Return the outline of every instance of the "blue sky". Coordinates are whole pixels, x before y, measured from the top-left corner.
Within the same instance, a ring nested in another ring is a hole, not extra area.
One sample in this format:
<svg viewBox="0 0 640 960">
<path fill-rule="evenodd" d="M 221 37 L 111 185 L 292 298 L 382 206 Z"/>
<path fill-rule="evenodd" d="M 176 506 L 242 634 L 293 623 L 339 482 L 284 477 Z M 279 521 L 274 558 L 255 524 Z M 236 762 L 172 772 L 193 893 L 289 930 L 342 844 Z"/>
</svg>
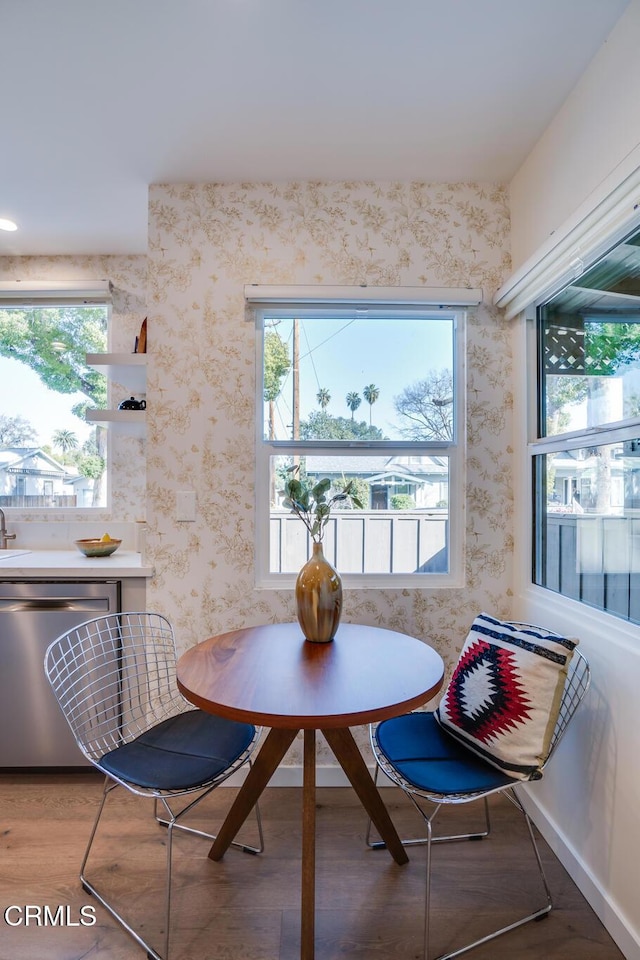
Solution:
<svg viewBox="0 0 640 960">
<path fill-rule="evenodd" d="M 452 369 L 452 324 L 436 319 L 310 319 L 299 320 L 300 336 L 300 364 L 301 420 L 305 419 L 311 411 L 320 409 L 316 397 L 319 387 L 328 388 L 332 398 L 327 410 L 328 414 L 350 418 L 351 414 L 345 402 L 347 393 L 354 391 L 360 394 L 362 402 L 355 413 L 355 419 L 369 422 L 369 405 L 363 398 L 363 387 L 373 382 L 381 393 L 371 409 L 372 423 L 392 439 L 396 439 L 399 419 L 394 409 L 393 398 L 401 393 L 404 387 L 427 377 L 430 370 Z M 276 428 L 279 439 L 292 421 L 292 377 L 290 373 L 284 382 L 276 407 Z M 274 328 L 291 349 L 293 321 L 286 319 L 279 322 Z"/>
<path fill-rule="evenodd" d="M 301 420 L 319 408 L 316 397 L 319 387 L 328 388 L 332 398 L 326 412 L 334 416 L 351 417 L 345 401 L 348 392 L 356 391 L 363 401 L 355 413 L 355 419 L 369 422 L 369 406 L 363 396 L 363 386 L 374 383 L 381 393 L 371 410 L 372 423 L 392 439 L 398 436 L 392 427 L 399 422 L 392 400 L 406 386 L 426 377 L 432 369 L 452 368 L 451 324 L 437 319 L 359 319 L 300 320 L 300 348 Z M 83 398 L 83 394 L 65 395 L 49 391 L 26 364 L 0 357 L 0 415 L 20 416 L 31 422 L 38 434 L 38 443 L 48 443 L 56 429 L 73 430 L 81 443 L 90 435 L 92 427 L 83 423 L 71 413 L 71 407 Z M 276 428 L 281 439 L 292 422 L 292 377 L 289 373 L 276 405 Z M 285 318 L 275 328 L 291 349 L 293 321 Z"/>
<path fill-rule="evenodd" d="M 93 425 L 86 424 L 71 413 L 71 407 L 78 401 L 87 398 L 80 394 L 59 394 L 49 390 L 44 386 L 35 372 L 27 365 L 11 359 L 0 357 L 0 415 L 11 417 L 20 416 L 31 423 L 38 435 L 38 445 L 50 443 L 54 432 L 61 429 L 70 430 L 76 434 L 80 444 L 90 437 Z"/>
</svg>

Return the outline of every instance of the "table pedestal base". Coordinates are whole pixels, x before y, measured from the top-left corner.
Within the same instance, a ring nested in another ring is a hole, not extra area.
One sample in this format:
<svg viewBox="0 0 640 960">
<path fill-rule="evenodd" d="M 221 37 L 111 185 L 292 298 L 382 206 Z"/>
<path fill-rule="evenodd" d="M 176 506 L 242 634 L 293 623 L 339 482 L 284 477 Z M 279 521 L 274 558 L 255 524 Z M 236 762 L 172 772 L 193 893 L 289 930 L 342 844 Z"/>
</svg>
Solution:
<svg viewBox="0 0 640 960">
<path fill-rule="evenodd" d="M 304 729 L 303 776 L 301 913 L 301 960 L 314 960 L 315 917 L 315 854 L 316 730 Z M 408 857 L 386 808 L 351 733 L 348 728 L 322 729 L 324 736 L 394 860 L 399 864 L 408 863 Z M 221 859 L 253 808 L 299 731 L 273 727 L 268 734 L 209 852 L 211 860 Z"/>
</svg>

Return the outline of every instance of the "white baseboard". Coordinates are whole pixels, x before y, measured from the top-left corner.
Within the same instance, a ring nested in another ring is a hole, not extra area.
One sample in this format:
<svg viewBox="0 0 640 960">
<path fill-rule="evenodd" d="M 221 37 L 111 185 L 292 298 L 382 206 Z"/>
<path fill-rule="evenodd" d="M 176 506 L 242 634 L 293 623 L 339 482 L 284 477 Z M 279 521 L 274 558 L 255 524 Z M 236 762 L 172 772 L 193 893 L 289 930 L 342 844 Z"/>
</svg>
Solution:
<svg viewBox="0 0 640 960">
<path fill-rule="evenodd" d="M 626 918 L 612 901 L 578 853 L 561 834 L 556 823 L 548 814 L 545 808 L 525 790 L 521 790 L 519 794 L 527 811 L 536 825 L 540 832 L 596 914 L 627 960 L 640 960 L 640 937 Z"/>
</svg>

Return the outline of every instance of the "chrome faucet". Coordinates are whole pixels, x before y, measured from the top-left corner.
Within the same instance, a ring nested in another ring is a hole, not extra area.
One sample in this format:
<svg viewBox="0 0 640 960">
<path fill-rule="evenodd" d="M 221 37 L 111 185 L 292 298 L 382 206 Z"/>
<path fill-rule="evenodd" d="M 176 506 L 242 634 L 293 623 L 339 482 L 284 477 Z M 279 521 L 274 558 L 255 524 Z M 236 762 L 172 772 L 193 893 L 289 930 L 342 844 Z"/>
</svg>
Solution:
<svg viewBox="0 0 640 960">
<path fill-rule="evenodd" d="M 7 534 L 5 515 L 4 512 L 0 507 L 0 549 L 7 549 L 7 541 L 16 539 L 16 534 Z"/>
</svg>

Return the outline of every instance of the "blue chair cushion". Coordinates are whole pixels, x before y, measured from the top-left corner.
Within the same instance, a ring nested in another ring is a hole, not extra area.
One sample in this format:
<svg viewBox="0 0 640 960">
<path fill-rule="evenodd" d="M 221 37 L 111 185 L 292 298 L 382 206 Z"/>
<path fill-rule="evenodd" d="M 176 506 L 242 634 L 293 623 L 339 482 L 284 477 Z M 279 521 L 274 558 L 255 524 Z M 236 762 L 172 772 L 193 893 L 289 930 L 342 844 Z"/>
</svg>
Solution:
<svg viewBox="0 0 640 960">
<path fill-rule="evenodd" d="M 404 779 L 419 789 L 441 795 L 472 793 L 493 790 L 517 782 L 480 758 L 447 733 L 438 723 L 434 714 L 429 712 L 417 712 L 380 722 L 376 732 L 378 744 L 381 752 Z"/>
<path fill-rule="evenodd" d="M 132 741 L 117 747 L 102 757 L 99 764 L 105 771 L 140 787 L 164 790 L 188 789 L 210 781 L 222 773 L 240 757 L 250 744 L 255 732 L 254 725 L 228 720 L 197 709 L 174 716 L 156 725 Z"/>
</svg>

